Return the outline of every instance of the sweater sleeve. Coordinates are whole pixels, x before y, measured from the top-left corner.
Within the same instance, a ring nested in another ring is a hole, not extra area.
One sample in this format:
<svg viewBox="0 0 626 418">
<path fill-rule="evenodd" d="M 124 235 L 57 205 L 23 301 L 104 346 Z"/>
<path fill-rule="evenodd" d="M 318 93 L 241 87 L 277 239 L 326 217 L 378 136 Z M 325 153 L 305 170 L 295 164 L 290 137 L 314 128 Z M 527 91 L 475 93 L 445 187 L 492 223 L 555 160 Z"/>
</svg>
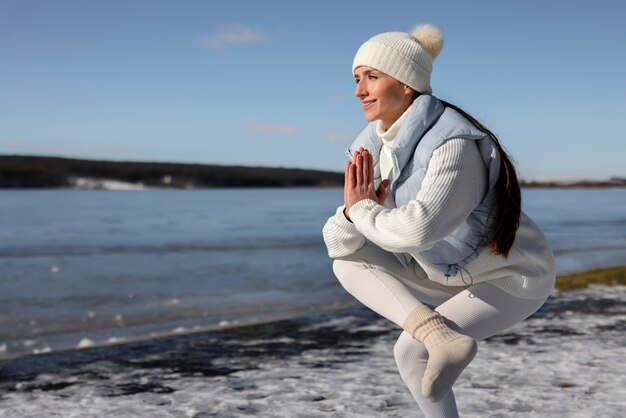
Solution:
<svg viewBox="0 0 626 418">
<path fill-rule="evenodd" d="M 352 254 L 365 245 L 366 240 L 364 236 L 358 231 L 353 223 L 347 220 L 343 213 L 344 206 L 343 205 L 336 209 L 335 215 L 329 218 L 323 228 L 323 236 L 327 249 L 328 253 L 331 258 L 336 258 Z"/>
<path fill-rule="evenodd" d="M 433 152 L 422 186 L 415 199 L 400 208 L 388 209 L 369 199 L 361 200 L 351 207 L 349 215 L 357 229 L 369 240 L 386 250 L 393 252 L 415 253 L 430 248 L 437 241 L 448 235 L 461 224 L 478 205 L 487 191 L 487 172 L 475 141 L 458 138 L 450 140 Z"/>
</svg>

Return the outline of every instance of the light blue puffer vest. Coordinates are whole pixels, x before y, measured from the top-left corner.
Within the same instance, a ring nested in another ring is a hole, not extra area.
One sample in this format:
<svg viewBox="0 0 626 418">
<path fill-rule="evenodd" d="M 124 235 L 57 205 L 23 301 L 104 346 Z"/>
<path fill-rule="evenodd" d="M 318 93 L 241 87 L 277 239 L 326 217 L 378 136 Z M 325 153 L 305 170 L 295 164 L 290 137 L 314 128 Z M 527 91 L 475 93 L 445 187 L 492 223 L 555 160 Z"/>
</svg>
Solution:
<svg viewBox="0 0 626 418">
<path fill-rule="evenodd" d="M 440 100 L 431 95 L 422 94 L 409 107 L 394 141 L 391 152 L 393 163 L 390 190 L 397 207 L 404 206 L 417 196 L 434 150 L 451 138 L 462 138 L 476 141 L 486 168 L 489 182 L 488 191 L 479 205 L 460 226 L 443 239 L 435 243 L 432 248 L 423 251 L 419 254 L 444 274 L 450 276 L 455 276 L 462 267 L 476 258 L 486 246 L 488 239 L 488 233 L 493 214 L 492 209 L 495 203 L 495 186 L 499 175 L 500 165 L 500 156 L 493 141 L 464 117 L 453 109 L 444 107 Z M 383 140 L 376 134 L 376 122 L 371 122 L 359 135 L 347 151 L 349 158 L 362 146 L 374 155 L 375 171 L 374 175 L 377 186 L 381 180 L 378 160 Z M 411 261 L 410 254 L 395 254 L 405 267 Z"/>
</svg>

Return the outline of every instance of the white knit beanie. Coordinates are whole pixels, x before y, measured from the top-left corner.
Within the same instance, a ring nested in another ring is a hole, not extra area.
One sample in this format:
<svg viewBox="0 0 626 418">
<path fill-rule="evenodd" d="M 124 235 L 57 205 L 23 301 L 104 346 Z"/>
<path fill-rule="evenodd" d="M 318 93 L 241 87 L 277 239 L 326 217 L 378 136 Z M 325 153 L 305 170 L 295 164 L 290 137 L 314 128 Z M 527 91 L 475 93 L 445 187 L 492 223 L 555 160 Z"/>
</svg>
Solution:
<svg viewBox="0 0 626 418">
<path fill-rule="evenodd" d="M 443 47 L 443 34 L 436 26 L 425 24 L 416 27 L 411 33 L 399 32 L 388 32 L 379 34 L 371 38 L 362 45 L 357 52 L 353 61 L 352 72 L 359 66 L 368 66 L 387 74 L 421 93 L 432 93 L 430 82 L 430 77 L 432 70 L 432 63 Z"/>
</svg>

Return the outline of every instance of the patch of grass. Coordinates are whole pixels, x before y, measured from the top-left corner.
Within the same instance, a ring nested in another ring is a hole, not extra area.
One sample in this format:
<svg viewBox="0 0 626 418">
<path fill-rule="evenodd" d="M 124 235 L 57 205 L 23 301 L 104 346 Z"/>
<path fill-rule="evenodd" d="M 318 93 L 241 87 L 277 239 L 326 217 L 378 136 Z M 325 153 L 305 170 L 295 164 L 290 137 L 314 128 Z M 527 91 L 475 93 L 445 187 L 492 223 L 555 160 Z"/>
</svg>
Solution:
<svg viewBox="0 0 626 418">
<path fill-rule="evenodd" d="M 626 265 L 591 270 L 584 272 L 558 276 L 556 279 L 556 286 L 559 290 L 566 291 L 584 288 L 591 284 L 618 285 L 626 285 Z"/>
</svg>

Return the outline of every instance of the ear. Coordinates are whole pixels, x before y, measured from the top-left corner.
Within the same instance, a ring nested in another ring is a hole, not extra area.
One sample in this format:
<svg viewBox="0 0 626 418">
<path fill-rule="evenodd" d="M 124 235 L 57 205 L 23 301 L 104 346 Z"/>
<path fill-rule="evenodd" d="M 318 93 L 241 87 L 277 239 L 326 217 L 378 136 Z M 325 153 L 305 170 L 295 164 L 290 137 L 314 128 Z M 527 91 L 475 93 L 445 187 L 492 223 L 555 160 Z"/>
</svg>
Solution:
<svg viewBox="0 0 626 418">
<path fill-rule="evenodd" d="M 404 88 L 404 94 L 407 95 L 413 95 L 415 90 L 409 86 L 407 85 L 405 85 Z"/>
</svg>

